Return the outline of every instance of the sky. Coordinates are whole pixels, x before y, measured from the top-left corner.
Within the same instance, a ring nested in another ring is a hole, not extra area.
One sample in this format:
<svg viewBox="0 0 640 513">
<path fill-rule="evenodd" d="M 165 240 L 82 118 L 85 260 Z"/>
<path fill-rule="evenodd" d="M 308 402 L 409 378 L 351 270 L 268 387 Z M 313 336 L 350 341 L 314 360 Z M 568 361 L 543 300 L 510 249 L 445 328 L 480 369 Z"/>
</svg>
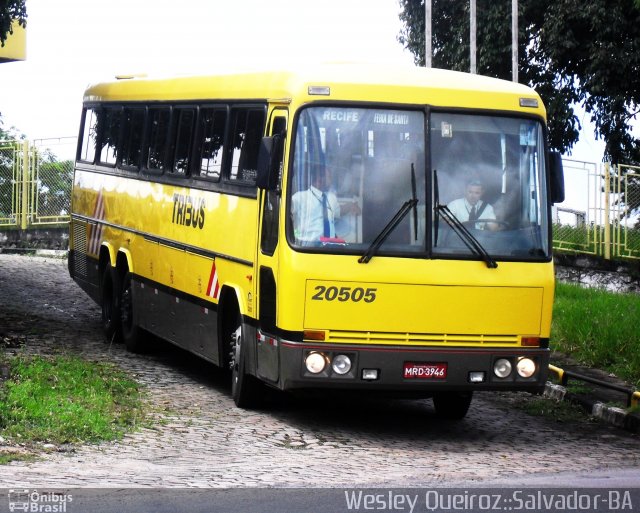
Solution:
<svg viewBox="0 0 640 513">
<path fill-rule="evenodd" d="M 5 129 L 14 126 L 31 139 L 77 135 L 83 91 L 88 84 L 120 74 L 135 73 L 162 74 L 205 72 L 262 67 L 272 64 L 276 66 L 299 61 L 358 61 L 413 64 L 413 56 L 396 41 L 401 25 L 398 15 L 400 8 L 397 0 L 323 0 L 317 3 L 306 0 L 185 0 L 174 2 L 152 2 L 146 0 L 27 0 L 27 61 L 0 65 L 0 109 Z"/>
<path fill-rule="evenodd" d="M 306 0 L 183 0 L 176 2 L 150 2 L 146 0 L 28 0 L 27 61 L 0 65 L 0 109 L 4 129 L 14 126 L 30 139 L 54 138 L 77 135 L 83 91 L 91 83 L 129 73 L 165 74 L 209 72 L 285 65 L 298 62 L 357 61 L 413 65 L 413 56 L 396 40 L 401 29 L 399 0 L 323 0 L 317 3 Z M 584 128 L 580 141 L 572 150 L 572 158 L 594 162 L 602 161 L 603 142 L 595 140 L 587 115 L 578 113 Z"/>
</svg>

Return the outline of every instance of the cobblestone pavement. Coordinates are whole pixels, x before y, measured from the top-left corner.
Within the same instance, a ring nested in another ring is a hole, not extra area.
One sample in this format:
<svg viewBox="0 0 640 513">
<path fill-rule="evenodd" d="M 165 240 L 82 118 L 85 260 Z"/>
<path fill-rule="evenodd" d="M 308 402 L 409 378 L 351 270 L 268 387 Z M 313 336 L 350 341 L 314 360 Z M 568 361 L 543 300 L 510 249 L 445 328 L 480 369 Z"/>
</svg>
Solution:
<svg viewBox="0 0 640 513">
<path fill-rule="evenodd" d="M 114 442 L 49 452 L 32 462 L 15 462 L 0 467 L 0 487 L 49 486 L 53 487 L 138 486 L 170 487 L 303 486 L 421 486 L 454 483 L 480 483 L 492 479 L 588 470 L 640 467 L 639 437 L 593 422 L 560 423 L 549 418 L 531 416 L 513 408 L 513 402 L 530 400 L 527 394 L 478 394 L 466 419 L 457 423 L 436 420 L 430 401 L 389 401 L 372 399 L 365 402 L 330 397 L 320 401 L 290 401 L 278 395 L 264 411 L 244 411 L 233 406 L 226 381 L 214 367 L 163 343 L 151 354 L 139 356 L 127 353 L 123 346 L 105 344 L 99 326 L 100 309 L 67 277 L 66 260 L 0 254 L 0 336 L 22 337 L 29 352 L 49 353 L 64 350 L 83 354 L 86 358 L 113 361 L 145 385 L 155 409 L 162 412 L 157 423 Z"/>
</svg>

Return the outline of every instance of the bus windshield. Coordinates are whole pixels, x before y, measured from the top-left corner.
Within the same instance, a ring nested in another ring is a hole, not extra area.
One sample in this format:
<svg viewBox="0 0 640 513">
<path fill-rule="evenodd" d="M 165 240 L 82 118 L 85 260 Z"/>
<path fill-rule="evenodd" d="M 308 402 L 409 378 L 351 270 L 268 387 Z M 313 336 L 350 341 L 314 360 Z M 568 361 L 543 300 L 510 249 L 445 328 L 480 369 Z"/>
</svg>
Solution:
<svg viewBox="0 0 640 513">
<path fill-rule="evenodd" d="M 395 254 L 422 252 L 425 248 L 425 123 L 424 112 L 378 108 L 323 107 L 307 107 L 299 116 L 296 132 L 292 174 L 289 189 L 290 195 L 289 208 L 292 230 L 290 239 L 294 247 L 315 248 L 326 251 L 364 252 L 391 221 L 406 201 L 416 198 L 417 205 L 395 225 L 380 247 L 378 253 Z"/>
<path fill-rule="evenodd" d="M 462 233 L 466 229 L 484 251 L 493 257 L 520 260 L 548 258 L 549 250 L 544 162 L 544 137 L 541 123 L 533 120 L 502 117 L 459 114 L 435 113 L 431 115 L 430 154 L 434 177 L 433 184 L 433 253 L 438 256 L 472 255 L 474 251 Z"/>
<path fill-rule="evenodd" d="M 319 106 L 304 108 L 298 119 L 289 185 L 289 239 L 293 247 L 313 251 L 401 256 L 432 256 L 438 258 L 497 258 L 521 260 L 549 258 L 544 165 L 544 135 L 541 123 L 535 120 L 472 114 L 433 112 L 429 120 L 430 134 L 425 133 L 425 110 Z M 431 172 L 427 174 L 426 155 L 429 159 Z"/>
</svg>

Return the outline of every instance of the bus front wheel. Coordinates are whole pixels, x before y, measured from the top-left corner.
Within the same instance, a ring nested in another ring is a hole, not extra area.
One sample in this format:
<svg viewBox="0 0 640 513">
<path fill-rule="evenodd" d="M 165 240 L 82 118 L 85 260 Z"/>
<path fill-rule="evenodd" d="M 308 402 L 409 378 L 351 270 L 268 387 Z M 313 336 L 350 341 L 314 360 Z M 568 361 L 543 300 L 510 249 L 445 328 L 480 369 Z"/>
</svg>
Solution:
<svg viewBox="0 0 640 513">
<path fill-rule="evenodd" d="M 436 413 L 441 418 L 449 420 L 460 420 L 466 416 L 472 400 L 473 392 L 444 392 L 434 395 L 433 401 Z"/>
<path fill-rule="evenodd" d="M 232 328 L 228 334 L 230 351 L 231 387 L 232 397 L 236 405 L 240 408 L 255 408 L 259 403 L 259 384 L 253 376 L 249 375 L 246 371 L 246 356 L 247 350 L 241 316 L 238 311 Z"/>
</svg>

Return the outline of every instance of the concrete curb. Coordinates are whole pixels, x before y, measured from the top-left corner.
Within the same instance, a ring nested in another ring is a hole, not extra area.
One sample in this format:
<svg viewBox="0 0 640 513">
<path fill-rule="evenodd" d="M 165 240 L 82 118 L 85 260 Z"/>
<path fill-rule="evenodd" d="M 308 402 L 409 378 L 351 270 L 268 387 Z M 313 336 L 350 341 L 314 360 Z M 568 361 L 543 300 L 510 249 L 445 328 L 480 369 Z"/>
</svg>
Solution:
<svg viewBox="0 0 640 513">
<path fill-rule="evenodd" d="M 577 394 L 568 391 L 564 386 L 547 382 L 543 396 L 550 399 L 558 401 L 566 401 L 579 406 L 590 415 L 603 421 L 613 426 L 624 429 L 633 433 L 640 433 L 640 416 L 636 413 L 630 413 L 622 408 L 608 405 L 590 397 Z"/>
<path fill-rule="evenodd" d="M 26 248 L 5 248 L 0 247 L 0 254 L 12 254 L 25 255 L 36 256 L 49 257 L 62 258 L 66 256 L 68 252 L 66 249 L 62 250 L 48 249 Z"/>
<path fill-rule="evenodd" d="M 44 249 L 40 249 L 35 251 L 35 256 L 52 257 L 61 258 L 66 256 L 68 252 L 67 250 L 58 250 Z"/>
</svg>

